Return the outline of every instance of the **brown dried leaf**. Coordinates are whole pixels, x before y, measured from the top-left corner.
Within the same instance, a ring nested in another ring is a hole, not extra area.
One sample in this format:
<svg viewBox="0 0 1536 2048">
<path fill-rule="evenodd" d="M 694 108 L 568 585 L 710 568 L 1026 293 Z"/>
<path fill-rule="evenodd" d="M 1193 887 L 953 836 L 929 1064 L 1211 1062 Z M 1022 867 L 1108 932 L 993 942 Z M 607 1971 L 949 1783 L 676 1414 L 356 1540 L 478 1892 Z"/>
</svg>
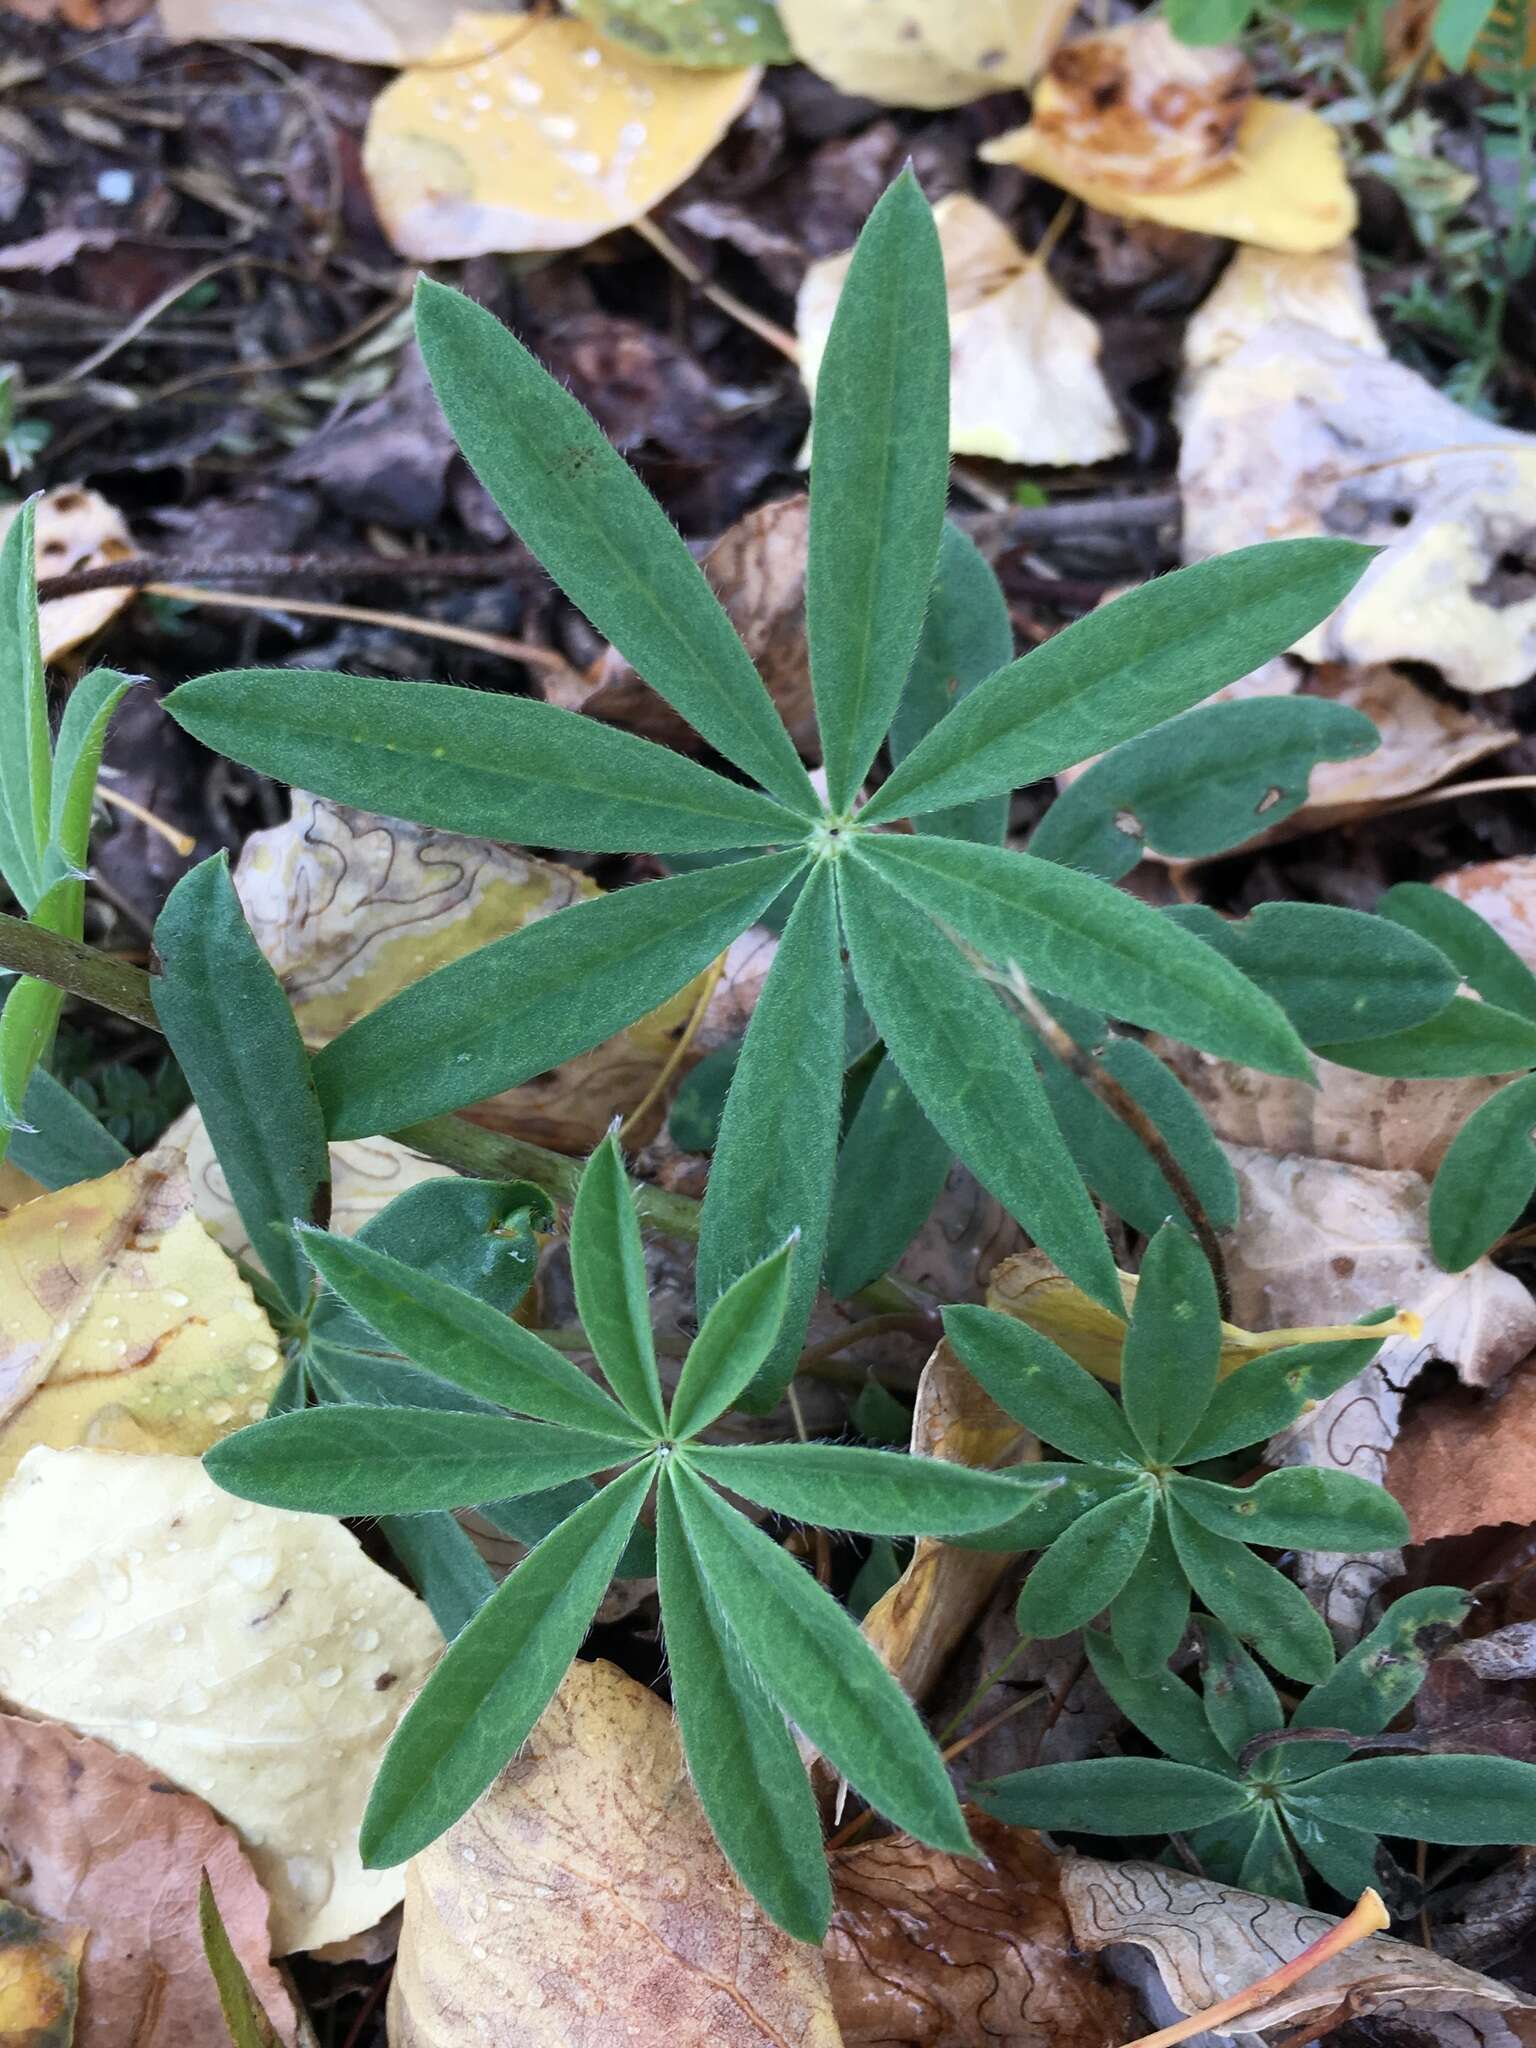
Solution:
<svg viewBox="0 0 1536 2048">
<path fill-rule="evenodd" d="M 836 1908 L 824 1951 L 833 2003 L 845 2048 L 1037 2048 L 1111 2048 L 1131 2031 L 1133 2009 L 1129 1996 L 1074 1953 L 1071 1929 L 1060 1898 L 1059 1859 L 1033 1834 L 971 1810 L 966 1817 L 985 1860 L 955 1858 L 899 1835 L 840 1851 L 832 1858 Z"/>
<path fill-rule="evenodd" d="M 219 1491 L 194 1458 L 38 1449 L 30 1451 L 0 1501 L 0 1694 L 16 1706 L 103 1736 L 182 1788 L 202 1795 L 238 1830 L 272 1902 L 273 1948 L 281 1954 L 347 1937 L 376 1922 L 403 1894 L 401 1873 L 362 1869 L 356 1837 L 367 1794 L 393 1727 L 443 1647 L 423 1603 L 369 1559 L 339 1520 L 254 1506 Z"/>
<path fill-rule="evenodd" d="M 1536 1360 L 1527 1360 L 1499 1395 L 1479 1400 L 1454 1390 L 1430 1398 L 1414 1409 L 1391 1451 L 1385 1482 L 1408 1514 L 1416 1543 L 1500 1523 L 1536 1523 Z"/>
<path fill-rule="evenodd" d="M 118 510 L 97 492 L 77 485 L 47 491 L 38 501 L 35 517 L 35 564 L 39 579 L 111 565 L 137 552 L 131 534 Z M 47 600 L 39 607 L 39 628 L 44 662 L 52 663 L 94 635 L 129 603 L 134 593 L 130 588 L 117 588 Z M 15 504 L 0 509 L 0 539 L 4 536 L 19 508 Z"/>
<path fill-rule="evenodd" d="M 1199 2012 L 1263 1979 L 1337 1923 L 1330 1916 L 1199 1878 L 1175 1867 L 1137 1862 L 1114 1864 L 1080 1855 L 1063 1864 L 1062 1892 L 1077 1943 L 1091 1953 L 1123 1941 L 1149 1952 L 1177 2011 Z M 1507 2015 L 1514 2024 L 1529 2026 L 1536 2018 L 1536 2001 L 1416 1946 L 1384 1936 L 1369 1936 L 1241 2018 L 1243 2034 L 1300 2029 L 1331 2014 L 1348 1999 L 1351 2017 L 1423 2011 Z"/>
<path fill-rule="evenodd" d="M 1073 12 L 1073 0 L 902 0 L 896 5 L 871 5 L 868 0 L 779 0 L 779 12 L 797 58 L 845 93 L 906 107 L 952 107 L 1010 86 L 1031 84 L 1058 42 Z"/>
<path fill-rule="evenodd" d="M 375 816 L 294 791 L 290 822 L 248 838 L 234 876 L 243 907 L 259 943 L 284 985 L 307 1043 L 320 1046 L 394 993 L 447 962 L 597 892 L 586 876 L 511 848 Z M 566 1152 L 584 1153 L 597 1144 L 613 1119 L 638 1105 L 669 1058 L 699 993 L 696 981 L 610 1041 L 466 1112 L 475 1121 Z M 660 1104 L 631 1139 L 643 1143 L 663 1114 Z"/>
<path fill-rule="evenodd" d="M 1536 857 L 1517 857 L 1464 867 L 1435 878 L 1435 885 L 1478 912 L 1532 970 L 1536 972 Z"/>
<path fill-rule="evenodd" d="M 670 1711 L 655 1695 L 608 1663 L 575 1663 L 521 1753 L 471 1811 L 407 1867 L 405 1916 L 388 2014 L 393 2048 L 459 2048 L 470 2039 L 491 2048 L 702 2048 L 840 2048 L 821 1956 L 775 1928 L 730 1873 L 691 1788 Z"/>
<path fill-rule="evenodd" d="M 273 42 L 365 64 L 400 65 L 433 55 L 455 10 L 450 0 L 328 0 L 320 8 L 305 0 L 160 0 L 160 21 L 172 41 L 235 39 L 246 42 Z M 522 9 L 524 0 L 480 0 L 481 12 L 489 16 L 504 9 L 495 40 L 503 40 L 517 28 L 514 18 Z"/>
<path fill-rule="evenodd" d="M 285 2044 L 297 2038 L 298 2017 L 283 1981 L 270 1962 L 267 1898 L 236 1836 L 201 1799 L 177 1790 L 137 1760 L 53 1722 L 38 1722 L 0 1715 L 0 1892 L 54 1928 L 78 1929 L 81 1962 L 75 2048 L 181 2048 L 224 2040 L 216 1988 L 203 1956 L 197 1910 L 199 1875 L 207 1869 L 224 1925 L 256 1993 Z M 0 1988 L 0 2039 L 5 2040 L 5 1993 Z"/>
</svg>

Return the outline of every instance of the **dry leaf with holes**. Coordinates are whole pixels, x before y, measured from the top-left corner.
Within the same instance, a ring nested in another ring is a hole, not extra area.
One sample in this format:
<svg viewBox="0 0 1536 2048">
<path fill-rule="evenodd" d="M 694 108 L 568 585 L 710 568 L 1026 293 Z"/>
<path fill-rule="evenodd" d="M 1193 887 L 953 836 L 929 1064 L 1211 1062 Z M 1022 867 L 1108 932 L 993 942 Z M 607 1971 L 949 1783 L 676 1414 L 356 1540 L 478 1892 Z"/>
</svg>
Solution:
<svg viewBox="0 0 1536 2048">
<path fill-rule="evenodd" d="M 32 1445 L 198 1455 L 230 1430 L 261 1416 L 281 1374 L 281 1359 L 273 1332 L 245 1280 L 198 1222 L 181 1152 L 164 1146 L 100 1179 L 37 1196 L 0 1223 L 0 1485 Z"/>
<path fill-rule="evenodd" d="M 234 881 L 252 930 L 287 991 L 306 1042 L 317 1047 L 430 970 L 599 891 L 578 872 L 513 849 L 357 811 L 294 791 L 289 823 L 250 836 L 241 854 Z M 637 1107 L 671 1058 L 703 984 L 696 981 L 606 1043 L 465 1112 L 475 1121 L 563 1151 L 582 1154 L 597 1144 L 613 1119 Z M 659 1103 L 630 1138 L 641 1143 L 661 1121 Z"/>
<path fill-rule="evenodd" d="M 944 262 L 951 342 L 950 447 L 955 452 L 1032 465 L 1087 465 L 1127 452 L 1129 441 L 1099 368 L 1100 338 L 1095 323 L 1069 303 L 1040 263 L 1027 256 L 998 217 L 967 194 L 950 194 L 933 211 Z M 812 397 L 838 301 L 852 260 L 852 250 L 809 267 L 796 302 L 801 374 Z"/>
<path fill-rule="evenodd" d="M 1063 1864 L 1061 1887 L 1076 1943 L 1090 1953 L 1124 1942 L 1148 1952 L 1177 2013 L 1196 2014 L 1261 1981 L 1337 1923 L 1335 1917 L 1213 1882 L 1172 1866 L 1140 1862 L 1112 1863 L 1077 1855 Z M 1415 2012 L 1463 2014 L 1470 2020 L 1502 2016 L 1527 2039 L 1536 2039 L 1536 2001 L 1411 1943 L 1374 1934 L 1320 1965 L 1235 2022 L 1242 2034 L 1293 2033 L 1306 2040 L 1347 2001 L 1349 2018 L 1403 2017 Z"/>
<path fill-rule="evenodd" d="M 39 580 L 108 566 L 138 552 L 121 514 L 99 493 L 76 485 L 45 492 L 38 500 L 35 518 L 35 562 Z M 51 663 L 92 638 L 129 603 L 134 593 L 127 587 L 46 600 L 39 608 L 39 631 L 44 662 Z M 0 540 L 8 529 L 20 506 L 0 508 Z"/>
<path fill-rule="evenodd" d="M 468 11 L 459 15 L 428 65 L 405 71 L 373 101 L 362 160 L 381 222 L 400 254 L 431 262 L 495 251 L 520 252 L 578 247 L 644 216 L 695 170 L 754 96 L 761 73 L 756 67 L 693 71 L 647 61 L 568 16 L 544 13 L 511 30 L 503 16 Z"/>
<path fill-rule="evenodd" d="M 890 2048 L 894 2042 L 957 2048 L 1112 2048 L 1134 2031 L 1130 1996 L 1077 1953 L 1060 1892 L 1061 1860 L 1031 1831 L 1007 1826 L 971 1809 L 966 1816 L 982 1860 L 956 1858 L 899 1835 L 842 1850 L 832 1856 L 835 1908 L 823 1954 L 844 2048 Z"/>
<path fill-rule="evenodd" d="M 452 0 L 329 0 L 317 7 L 309 0 L 160 0 L 159 18 L 166 35 L 173 41 L 231 39 L 243 42 L 276 43 L 366 64 L 395 66 L 430 57 L 441 42 L 445 27 L 456 11 Z M 524 0 L 481 0 L 481 9 L 492 27 L 486 41 L 502 41 L 516 32 Z"/>
<path fill-rule="evenodd" d="M 101 1737 L 208 1803 L 236 1828 L 271 1901 L 272 1946 L 279 1955 L 345 1938 L 375 1923 L 404 1894 L 401 1872 L 363 1870 L 356 1839 L 366 1798 L 391 1733 L 443 1646 L 424 1604 L 370 1559 L 339 1520 L 254 1506 L 221 1492 L 193 1458 L 38 1449 L 30 1451 L 0 1501 L 0 1694 L 16 1706 Z"/>
<path fill-rule="evenodd" d="M 1058 49 L 1035 95 L 1030 122 L 985 144 L 980 153 L 987 162 L 1013 164 L 1051 181 L 1100 211 L 1280 250 L 1314 252 L 1334 248 L 1352 235 L 1358 214 L 1334 129 L 1304 105 L 1253 97 L 1247 65 L 1237 51 L 1219 48 L 1191 49 L 1177 42 L 1159 16 L 1145 15 L 1116 29 L 1077 39 Z"/>
<path fill-rule="evenodd" d="M 869 0 L 779 0 L 779 12 L 796 57 L 842 92 L 899 106 L 934 108 L 954 106 L 1036 79 L 1074 14 L 1074 0 L 890 0 L 872 6 Z"/>
<path fill-rule="evenodd" d="M 1434 885 L 1474 909 L 1532 970 L 1536 972 L 1536 858 L 1526 856 L 1472 865 L 1436 877 Z"/>
<path fill-rule="evenodd" d="M 0 1892 L 79 1952 L 79 2010 L 73 2048 L 187 2048 L 224 2039 L 216 1990 L 203 1955 L 197 1904 L 200 1872 L 207 1869 L 226 1931 L 263 2006 L 285 2045 L 296 2039 L 299 2019 L 283 1980 L 271 1964 L 267 1898 L 235 1833 L 202 1800 L 174 1789 L 140 1761 L 61 1725 L 0 1715 Z M 4 2029 L 5 1999 L 0 1991 L 0 2040 L 11 2041 Z"/>
<path fill-rule="evenodd" d="M 649 1690 L 606 1662 L 574 1664 L 517 1758 L 467 1814 L 407 1866 L 405 1915 L 388 2013 L 392 2048 L 458 2048 L 472 2040 L 494 2048 L 598 2048 L 624 2040 L 635 2048 L 841 2048 L 821 1955 L 777 1929 L 739 1884 L 716 1844 L 688 1778 L 670 1710 Z"/>
<path fill-rule="evenodd" d="M 1526 1360 L 1505 1389 L 1481 1400 L 1459 1389 L 1437 1394 L 1414 1409 L 1392 1449 L 1385 1481 L 1410 1518 L 1415 1542 L 1425 1542 L 1500 1523 L 1536 1523 L 1536 1360 Z"/>
</svg>

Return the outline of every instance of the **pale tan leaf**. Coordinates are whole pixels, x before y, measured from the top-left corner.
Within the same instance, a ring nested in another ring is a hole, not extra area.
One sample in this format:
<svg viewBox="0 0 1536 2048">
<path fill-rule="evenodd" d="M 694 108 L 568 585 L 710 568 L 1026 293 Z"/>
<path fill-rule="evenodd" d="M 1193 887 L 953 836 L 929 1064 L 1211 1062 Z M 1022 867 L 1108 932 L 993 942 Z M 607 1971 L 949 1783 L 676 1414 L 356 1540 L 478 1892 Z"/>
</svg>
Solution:
<svg viewBox="0 0 1536 2048">
<path fill-rule="evenodd" d="M 1436 877 L 1434 885 L 1478 912 L 1531 969 L 1536 972 L 1536 857 L 1525 856 L 1472 865 Z"/>
<path fill-rule="evenodd" d="M 42 1185 L 8 1158 L 0 1162 L 0 1218 L 47 1191 Z"/>
<path fill-rule="evenodd" d="M 648 61 L 569 16 L 546 12 L 512 27 L 494 13 L 463 12 L 424 66 L 403 72 L 373 102 L 362 158 L 382 224 L 400 253 L 426 262 L 496 251 L 550 250 L 580 246 L 644 216 L 702 162 L 753 97 L 762 72 L 756 67 L 696 71 Z"/>
<path fill-rule="evenodd" d="M 35 563 L 39 580 L 106 566 L 137 553 L 131 534 L 119 511 L 96 491 L 73 485 L 48 491 L 38 500 L 35 516 Z M 123 587 L 46 600 L 39 608 L 39 631 L 44 662 L 50 664 L 91 638 L 131 601 L 133 590 Z M 0 539 L 6 533 L 20 506 L 13 504 L 0 509 Z"/>
<path fill-rule="evenodd" d="M 442 1648 L 441 1637 L 421 1601 L 371 1561 L 339 1520 L 258 1507 L 222 1493 L 192 1458 L 33 1449 L 0 1500 L 0 1694 L 17 1706 L 101 1737 L 210 1804 L 238 1830 L 272 1902 L 273 1947 L 280 1954 L 343 1938 L 375 1923 L 403 1894 L 402 1873 L 362 1869 L 356 1837 L 369 1787 L 393 1727 Z"/>
<path fill-rule="evenodd" d="M 1287 253 L 1255 247 L 1239 247 L 1217 283 L 1184 330 L 1183 357 L 1187 377 L 1192 378 L 1228 356 L 1257 333 L 1279 321 L 1299 321 L 1322 330 L 1370 355 L 1385 356 L 1387 349 L 1373 318 L 1354 245 L 1346 242 L 1331 250 L 1309 254 Z"/>
<path fill-rule="evenodd" d="M 840 2048 L 821 1955 L 775 1928 L 730 1872 L 690 1786 L 670 1711 L 655 1695 L 608 1663 L 575 1663 L 520 1754 L 470 1812 L 407 1867 L 404 1924 L 389 2010 L 392 2048 L 615 2048 Z"/>
<path fill-rule="evenodd" d="M 799 59 L 843 92 L 900 106 L 947 107 L 1034 80 L 1059 41 L 1074 11 L 1073 0 L 895 0 L 895 4 L 870 4 L 870 0 L 779 0 L 779 11 L 791 43 Z"/>
<path fill-rule="evenodd" d="M 1536 1523 L 1536 1360 L 1526 1360 L 1503 1391 L 1479 1401 L 1457 1390 L 1433 1396 L 1413 1410 L 1389 1457 L 1385 1481 L 1410 1518 L 1416 1543 L 1501 1523 Z"/>
<path fill-rule="evenodd" d="M 282 1372 L 274 1332 L 242 1276 L 197 1220 L 181 1152 L 164 1146 L 100 1179 L 38 1196 L 0 1221 L 0 1485 L 32 1445 L 198 1455 L 231 1429 L 260 1418 Z"/>
<path fill-rule="evenodd" d="M 232 39 L 248 42 L 274 42 L 366 64 L 400 65 L 432 56 L 457 12 L 456 0 L 326 0 L 318 7 L 309 0 L 160 0 L 159 17 L 167 36 L 176 41 Z M 517 31 L 516 16 L 523 11 L 523 0 L 479 0 L 480 10 L 492 25 L 484 40 L 487 47 Z"/>
<path fill-rule="evenodd" d="M 199 1798 L 176 1790 L 140 1761 L 58 1724 L 0 1717 L 0 1892 L 50 1924 L 79 1928 L 82 1954 L 76 2048 L 181 2048 L 224 2040 L 216 1990 L 203 1955 L 197 1907 L 200 1872 L 207 1869 L 227 1933 L 266 2012 L 284 2043 L 295 2040 L 299 2021 L 288 1991 L 271 1963 L 267 1898 L 235 1833 Z"/>
</svg>

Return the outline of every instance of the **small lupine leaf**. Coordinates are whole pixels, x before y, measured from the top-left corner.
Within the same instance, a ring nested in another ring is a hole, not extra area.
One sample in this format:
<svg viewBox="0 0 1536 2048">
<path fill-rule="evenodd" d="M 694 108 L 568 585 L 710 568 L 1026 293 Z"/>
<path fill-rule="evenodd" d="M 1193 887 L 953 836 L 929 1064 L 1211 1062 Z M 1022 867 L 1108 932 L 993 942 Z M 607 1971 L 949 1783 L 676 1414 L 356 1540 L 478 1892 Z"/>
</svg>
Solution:
<svg viewBox="0 0 1536 2048">
<path fill-rule="evenodd" d="M 1110 1629 L 1116 1650 L 1134 1674 L 1161 1672 L 1175 1653 L 1186 1628 L 1190 1607 L 1190 1588 L 1173 1547 L 1164 1509 L 1159 1502 L 1145 1552 L 1128 1581 L 1110 1608 Z"/>
<path fill-rule="evenodd" d="M 1214 1823 L 1241 1812 L 1249 1803 L 1248 1789 L 1238 1780 L 1187 1764 L 1157 1759 L 1121 1757 L 1040 1766 L 972 1786 L 972 1795 L 984 1810 L 1013 1825 L 1094 1834 L 1165 1834 Z"/>
<path fill-rule="evenodd" d="M 1484 918 L 1449 892 L 1419 883 L 1402 883 L 1387 891 L 1377 906 L 1378 914 L 1413 931 L 1440 949 L 1483 1000 L 1536 1022 L 1536 975 Z"/>
<path fill-rule="evenodd" d="M 1185 1513 L 1176 1501 L 1169 1501 L 1169 1519 L 1176 1549 L 1193 1589 L 1206 1607 L 1283 1674 L 1311 1683 L 1320 1682 L 1334 1666 L 1334 1649 L 1329 1629 L 1302 1592 L 1274 1568 L 1258 1559 L 1244 1544 L 1211 1533 Z"/>
<path fill-rule="evenodd" d="M 1411 1534 L 1407 1515 L 1382 1487 L 1355 1475 L 1313 1466 L 1290 1466 L 1267 1474 L 1249 1488 L 1234 1488 L 1181 1474 L 1169 1482 L 1170 1495 L 1205 1529 L 1240 1542 L 1272 1548 L 1364 1552 L 1389 1548 L 1407 1542 Z"/>
<path fill-rule="evenodd" d="M 1126 1417 L 1150 1463 L 1171 1464 L 1179 1455 L 1207 1407 L 1216 1386 L 1222 1338 L 1219 1304 L 1209 1263 L 1196 1243 L 1177 1225 L 1165 1224 L 1146 1250 L 1122 1355 L 1122 1394 Z"/>
<path fill-rule="evenodd" d="M 883 1535 L 976 1534 L 1005 1522 L 1022 1504 L 1020 1483 L 1008 1474 L 989 1473 L 939 1459 L 874 1448 L 820 1443 L 777 1443 L 690 1447 L 687 1464 L 730 1492 L 780 1513 L 825 1527 Z"/>
<path fill-rule="evenodd" d="M 1046 1637 L 1061 1636 L 1091 1620 L 1113 1602 L 1132 1575 L 1150 1540 L 1156 1496 L 1149 1485 L 1133 1485 L 1080 1517 L 1041 1557 L 1027 1578 L 1015 1612 L 1021 1634 Z"/>
<path fill-rule="evenodd" d="M 1055 1344 L 1015 1318 L 973 1304 L 957 1304 L 942 1311 L 945 1334 L 960 1359 L 999 1405 L 1054 1447 L 1090 1464 L 1139 1466 L 1142 1456 L 1123 1411 L 1103 1387 Z"/>
<path fill-rule="evenodd" d="M 1113 1701 L 1141 1732 L 1171 1759 L 1222 1775 L 1234 1775 L 1232 1761 L 1212 1731 L 1201 1696 L 1166 1666 L 1142 1673 L 1132 1669 L 1111 1637 L 1090 1629 L 1084 1634 L 1084 1647 L 1093 1671 Z"/>
<path fill-rule="evenodd" d="M 1449 1272 L 1462 1272 L 1475 1263 L 1519 1218 L 1536 1191 L 1536 1077 L 1535 1073 L 1510 1084 L 1472 1113 L 1458 1132 L 1435 1174 L 1429 1205 L 1430 1242 L 1437 1262 Z"/>
<path fill-rule="evenodd" d="M 651 1323 L 649 1285 L 634 1196 L 613 1131 L 595 1149 L 581 1177 L 573 1205 L 570 1234 L 571 1267 L 578 1317 L 602 1371 L 626 1411 L 641 1428 L 662 1435 L 666 1426 Z"/>
</svg>

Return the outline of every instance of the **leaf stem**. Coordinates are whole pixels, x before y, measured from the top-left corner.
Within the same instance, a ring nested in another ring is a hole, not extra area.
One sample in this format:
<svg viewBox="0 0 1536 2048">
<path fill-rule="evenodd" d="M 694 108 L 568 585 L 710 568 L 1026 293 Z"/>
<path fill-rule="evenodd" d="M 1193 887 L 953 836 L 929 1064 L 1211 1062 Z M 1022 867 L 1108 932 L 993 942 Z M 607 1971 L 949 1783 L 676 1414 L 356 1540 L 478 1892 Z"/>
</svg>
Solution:
<svg viewBox="0 0 1536 2048">
<path fill-rule="evenodd" d="M 48 932 L 38 925 L 0 912 L 0 967 L 38 978 L 156 1031 L 160 1030 L 151 995 L 151 977 L 142 970 L 82 943 Z"/>
</svg>

